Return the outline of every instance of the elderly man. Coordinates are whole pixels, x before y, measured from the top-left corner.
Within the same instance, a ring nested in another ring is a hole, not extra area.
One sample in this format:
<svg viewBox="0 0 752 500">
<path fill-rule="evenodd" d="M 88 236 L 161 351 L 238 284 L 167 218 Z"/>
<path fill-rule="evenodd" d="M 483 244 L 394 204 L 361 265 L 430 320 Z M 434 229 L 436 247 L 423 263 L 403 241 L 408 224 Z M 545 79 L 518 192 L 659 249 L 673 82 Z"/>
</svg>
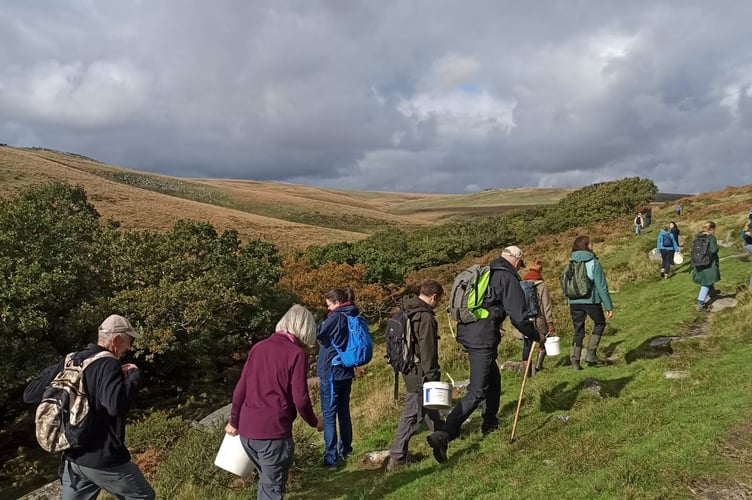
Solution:
<svg viewBox="0 0 752 500">
<path fill-rule="evenodd" d="M 136 465 L 132 461 L 125 444 L 125 415 L 137 392 L 140 380 L 140 371 L 135 364 L 121 364 L 120 359 L 131 347 L 132 340 L 139 336 L 127 318 L 119 315 L 110 315 L 98 326 L 98 344 L 90 344 L 83 350 L 74 355 L 74 363 L 81 364 L 86 359 L 106 351 L 112 354 L 94 360 L 83 372 L 83 379 L 90 407 L 92 427 L 89 440 L 80 447 L 68 449 L 63 453 L 62 482 L 64 500 L 96 498 L 102 488 L 117 498 L 130 499 L 155 499 L 155 492 Z M 45 389 L 62 369 L 65 357 L 60 362 L 47 368 L 28 385 L 24 393 L 24 402 L 38 404 L 41 400 Z"/>
<path fill-rule="evenodd" d="M 457 323 L 457 340 L 468 354 L 470 363 L 470 381 L 466 395 L 462 399 L 451 411 L 442 429 L 434 432 L 427 437 L 428 443 L 432 447 L 434 458 L 439 462 L 446 462 L 448 442 L 459 437 L 461 426 L 479 405 L 483 402 L 481 432 L 486 435 L 498 429 L 498 420 L 497 413 L 500 405 L 501 385 L 500 373 L 496 363 L 497 349 L 501 339 L 500 326 L 504 319 L 509 316 L 513 326 L 525 336 L 534 341 L 544 343 L 546 339 L 536 331 L 534 323 L 525 320 L 526 301 L 517 270 L 524 266 L 522 250 L 514 245 L 503 249 L 501 256 L 490 263 L 491 273 L 486 293 L 483 302 L 483 308 L 489 311 L 489 317 L 470 323 Z"/>
</svg>

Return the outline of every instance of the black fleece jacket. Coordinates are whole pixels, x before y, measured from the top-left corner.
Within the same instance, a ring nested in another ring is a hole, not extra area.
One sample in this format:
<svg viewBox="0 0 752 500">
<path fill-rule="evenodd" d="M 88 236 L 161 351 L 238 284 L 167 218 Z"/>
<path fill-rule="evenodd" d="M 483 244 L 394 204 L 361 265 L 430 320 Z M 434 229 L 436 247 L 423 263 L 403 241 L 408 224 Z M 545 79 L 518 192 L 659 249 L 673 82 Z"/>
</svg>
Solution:
<svg viewBox="0 0 752 500">
<path fill-rule="evenodd" d="M 403 308 L 409 316 L 413 331 L 417 361 L 415 368 L 404 376 L 407 392 L 421 392 L 423 382 L 439 381 L 441 376 L 438 355 L 438 326 L 434 311 L 429 305 L 417 296 L 411 294 L 404 297 L 401 302 Z"/>
<path fill-rule="evenodd" d="M 89 399 L 90 409 L 93 413 L 93 425 L 92 441 L 84 447 L 64 452 L 66 459 L 83 466 L 100 469 L 121 465 L 130 461 L 130 455 L 124 443 L 125 437 L 125 415 L 136 395 L 140 382 L 140 373 L 138 369 L 130 370 L 126 379 L 122 373 L 120 361 L 113 357 L 105 357 L 93 362 L 83 373 L 84 385 Z M 57 373 L 61 371 L 65 360 L 63 358 L 60 362 L 47 368 L 31 381 L 24 391 L 23 398 L 26 403 L 37 404 L 41 401 L 44 391 Z M 77 363 L 106 349 L 95 344 L 88 344 L 84 350 L 77 353 L 75 359 Z"/>
<path fill-rule="evenodd" d="M 508 315 L 513 326 L 525 336 L 535 341 L 539 341 L 540 337 L 533 323 L 526 321 L 524 312 L 526 305 L 524 293 L 519 283 L 520 277 L 510 262 L 503 258 L 497 258 L 490 263 L 491 273 L 487 290 L 482 306 L 489 311 L 489 317 L 472 323 L 460 323 L 457 327 L 457 341 L 466 348 L 477 349 L 496 349 L 501 339 L 500 328 L 503 321 Z"/>
</svg>

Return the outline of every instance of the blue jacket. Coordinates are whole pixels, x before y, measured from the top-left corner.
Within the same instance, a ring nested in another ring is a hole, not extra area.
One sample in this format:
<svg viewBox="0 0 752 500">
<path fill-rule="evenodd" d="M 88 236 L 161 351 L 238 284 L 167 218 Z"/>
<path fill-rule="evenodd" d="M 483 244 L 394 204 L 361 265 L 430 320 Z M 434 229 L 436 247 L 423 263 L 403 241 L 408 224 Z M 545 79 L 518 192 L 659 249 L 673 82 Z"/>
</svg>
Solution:
<svg viewBox="0 0 752 500">
<path fill-rule="evenodd" d="M 356 316 L 360 313 L 356 305 L 346 304 L 330 312 L 325 320 L 317 325 L 316 336 L 320 345 L 317 363 L 317 375 L 322 379 L 328 379 L 331 371 L 333 380 L 344 380 L 354 378 L 354 369 L 341 366 L 332 366 L 332 360 L 338 354 L 331 343 L 335 343 L 343 352 L 346 348 L 349 335 L 347 319 L 345 315 Z"/>
<path fill-rule="evenodd" d="M 603 304 L 606 311 L 611 311 L 613 308 L 604 271 L 595 255 L 591 252 L 587 250 L 578 250 L 571 253 L 570 259 L 579 262 L 585 262 L 588 276 L 594 281 L 591 296 L 579 299 L 568 299 L 568 304 Z"/>
<path fill-rule="evenodd" d="M 679 248 L 678 244 L 673 234 L 669 231 L 661 230 L 658 235 L 657 240 L 656 250 L 659 254 L 661 250 L 662 251 L 671 251 L 678 252 Z M 668 235 L 672 242 L 672 246 L 667 246 L 663 245 L 663 235 Z"/>
</svg>

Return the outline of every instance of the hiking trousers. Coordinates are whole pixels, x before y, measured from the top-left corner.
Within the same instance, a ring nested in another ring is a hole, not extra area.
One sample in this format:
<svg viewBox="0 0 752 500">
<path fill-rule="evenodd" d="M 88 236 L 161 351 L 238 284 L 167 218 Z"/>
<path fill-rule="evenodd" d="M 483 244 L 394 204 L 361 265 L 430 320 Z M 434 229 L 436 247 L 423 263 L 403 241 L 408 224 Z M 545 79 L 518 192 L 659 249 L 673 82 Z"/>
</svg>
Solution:
<svg viewBox="0 0 752 500">
<path fill-rule="evenodd" d="M 660 252 L 662 260 L 662 269 L 664 274 L 667 275 L 669 274 L 670 268 L 673 262 L 675 251 L 671 250 L 661 250 Z"/>
<path fill-rule="evenodd" d="M 109 468 L 97 469 L 80 465 L 64 459 L 62 475 L 62 500 L 95 500 L 102 489 L 121 500 L 155 500 L 155 492 L 134 462 L 130 461 L 121 465 Z"/>
<path fill-rule="evenodd" d="M 470 380 L 466 395 L 461 400 L 451 411 L 442 429 L 448 434 L 449 440 L 453 440 L 459 437 L 461 426 L 479 405 L 483 402 L 481 431 L 488 432 L 498 429 L 498 418 L 497 414 L 500 406 L 501 384 L 501 378 L 498 366 L 496 363 L 497 349 L 493 348 L 465 348 L 469 356 L 470 368 Z"/>
<path fill-rule="evenodd" d="M 606 321 L 602 306 L 601 304 L 570 304 L 570 313 L 574 329 L 574 333 L 572 345 L 579 347 L 583 347 L 583 342 L 585 335 L 585 321 L 588 316 L 593 320 L 594 324 L 592 335 L 601 337 L 606 325 Z"/>
<path fill-rule="evenodd" d="M 240 441 L 246 453 L 253 463 L 259 478 L 257 492 L 257 500 L 279 500 L 283 498 L 286 488 L 290 468 L 293 462 L 294 452 L 294 441 L 290 438 L 264 440 L 241 437 Z"/>
<path fill-rule="evenodd" d="M 407 459 L 409 441 L 411 437 L 419 432 L 421 423 L 425 420 L 427 425 L 431 432 L 442 430 L 443 425 L 443 421 L 438 410 L 426 409 L 423 406 L 423 393 L 422 392 L 407 392 L 405 402 L 400 418 L 393 443 L 390 450 L 390 457 L 395 460 L 401 461 Z"/>
</svg>

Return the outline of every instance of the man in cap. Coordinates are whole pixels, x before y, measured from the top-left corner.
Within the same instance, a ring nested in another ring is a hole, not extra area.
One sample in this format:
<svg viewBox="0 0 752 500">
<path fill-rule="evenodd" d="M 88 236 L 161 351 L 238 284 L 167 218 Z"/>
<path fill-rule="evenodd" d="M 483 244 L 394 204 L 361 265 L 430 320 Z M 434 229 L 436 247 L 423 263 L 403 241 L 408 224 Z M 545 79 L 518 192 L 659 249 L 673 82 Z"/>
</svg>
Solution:
<svg viewBox="0 0 752 500">
<path fill-rule="evenodd" d="M 471 323 L 457 323 L 457 340 L 468 354 L 470 363 L 470 380 L 466 395 L 462 399 L 450 412 L 442 429 L 431 433 L 427 438 L 435 459 L 439 462 L 446 462 L 448 443 L 460 436 L 461 426 L 479 405 L 483 402 L 481 432 L 485 435 L 497 430 L 501 390 L 501 378 L 496 359 L 498 355 L 497 349 L 501 339 L 500 328 L 505 318 L 509 316 L 513 326 L 525 336 L 536 342 L 545 343 L 545 338 L 536 331 L 534 323 L 525 320 L 526 301 L 517 270 L 525 266 L 521 249 L 515 246 L 510 246 L 503 249 L 500 257 L 490 263 L 491 272 L 487 289 L 483 302 L 483 308 L 489 311 L 488 317 Z"/>
<path fill-rule="evenodd" d="M 82 447 L 66 450 L 63 454 L 62 474 L 63 500 L 95 498 L 102 488 L 117 498 L 142 499 L 155 499 L 155 492 L 131 458 L 125 444 L 125 415 L 135 397 L 140 381 L 140 372 L 135 364 L 121 364 L 120 359 L 131 347 L 132 340 L 140 337 L 127 318 L 119 315 L 111 315 L 104 320 L 98 329 L 98 340 L 96 344 L 88 344 L 85 349 L 75 354 L 73 362 L 80 364 L 87 358 L 106 351 L 112 353 L 92 362 L 83 372 L 83 380 L 92 414 L 90 440 Z M 62 369 L 65 357 L 60 362 L 47 368 L 26 387 L 23 398 L 26 403 L 39 403 L 46 388 Z"/>
</svg>

